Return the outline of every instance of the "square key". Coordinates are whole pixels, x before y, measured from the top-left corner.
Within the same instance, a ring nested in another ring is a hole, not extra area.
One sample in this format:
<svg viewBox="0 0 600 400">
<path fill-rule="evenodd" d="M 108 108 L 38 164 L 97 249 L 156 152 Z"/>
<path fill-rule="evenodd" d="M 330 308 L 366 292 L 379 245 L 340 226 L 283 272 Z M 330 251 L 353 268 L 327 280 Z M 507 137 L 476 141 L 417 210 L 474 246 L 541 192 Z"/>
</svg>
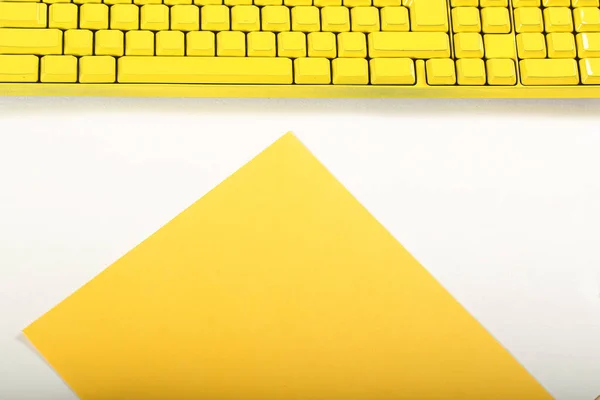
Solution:
<svg viewBox="0 0 600 400">
<path fill-rule="evenodd" d="M 221 31 L 223 32 L 218 32 L 216 36 L 217 40 L 217 56 L 229 56 L 244 57 L 246 54 L 246 44 L 245 35 L 243 32 L 235 31 Z"/>
<path fill-rule="evenodd" d="M 141 7 L 141 29 L 154 31 L 167 30 L 169 29 L 169 9 L 166 5 L 160 4 L 149 4 Z"/>
<path fill-rule="evenodd" d="M 136 30 L 139 28 L 139 10 L 138 6 L 131 4 L 119 4 L 111 6 L 110 11 L 110 25 L 111 29 L 121 30 L 125 31 Z"/>
<path fill-rule="evenodd" d="M 490 59 L 486 61 L 487 76 L 487 80 L 488 84 L 493 85 L 515 85 L 517 80 L 516 76 L 516 72 L 515 65 L 514 61 L 510 59 Z"/>
<path fill-rule="evenodd" d="M 186 38 L 186 56 L 215 56 L 215 34 L 210 31 L 193 31 L 187 33 Z"/>
<path fill-rule="evenodd" d="M 457 72 L 457 80 L 459 85 L 485 85 L 486 81 L 486 75 L 484 61 L 480 59 L 461 59 L 456 62 Z"/>
<path fill-rule="evenodd" d="M 224 0 L 223 3 L 228 6 L 243 5 L 252 5 L 252 0 Z"/>
<path fill-rule="evenodd" d="M 171 19 L 170 30 L 186 31 L 196 31 L 200 29 L 200 8 L 195 5 L 176 5 L 170 8 Z"/>
<path fill-rule="evenodd" d="M 357 32 L 374 32 L 380 30 L 380 19 L 379 10 L 375 7 L 355 7 L 351 9 L 351 30 Z"/>
<path fill-rule="evenodd" d="M 108 29 L 109 25 L 108 15 L 109 11 L 108 6 L 104 4 L 83 4 L 80 8 L 80 18 L 79 25 L 81 29 L 90 29 L 95 30 L 104 29 Z"/>
<path fill-rule="evenodd" d="M 573 10 L 573 15 L 574 19 L 575 29 L 578 32 L 600 32 L 600 9 L 597 7 L 583 7 Z"/>
<path fill-rule="evenodd" d="M 338 57 L 361 58 L 367 58 L 367 46 L 366 37 L 364 33 L 360 32 L 344 32 L 337 35 L 338 46 Z"/>
<path fill-rule="evenodd" d="M 326 58 L 298 58 L 294 60 L 294 71 L 295 75 L 294 79 L 294 83 L 299 84 L 331 84 L 331 76 L 330 61 Z"/>
<path fill-rule="evenodd" d="M 93 33 L 89 30 L 79 29 L 77 30 L 67 30 L 64 34 L 64 54 L 80 56 L 93 55 Z"/>
<path fill-rule="evenodd" d="M 481 10 L 482 25 L 482 29 L 484 33 L 509 33 L 511 29 L 509 13 L 507 8 L 501 7 L 488 7 Z"/>
<path fill-rule="evenodd" d="M 50 5 L 49 10 L 48 28 L 69 29 L 76 29 L 78 26 L 78 9 L 77 5 L 69 3 L 59 3 Z"/>
<path fill-rule="evenodd" d="M 453 30 L 455 33 L 468 32 L 480 32 L 481 28 L 480 13 L 478 7 L 459 7 L 452 9 L 452 16 Z"/>
<path fill-rule="evenodd" d="M 451 0 L 451 6 L 454 7 L 478 7 L 479 5 L 479 0 Z"/>
<path fill-rule="evenodd" d="M 468 33 L 458 33 L 454 35 L 454 42 L 455 52 L 456 58 L 483 58 L 484 54 L 483 40 L 480 33 L 466 32 Z"/>
<path fill-rule="evenodd" d="M 332 66 L 333 84 L 361 84 L 365 85 L 369 83 L 369 67 L 366 59 L 358 58 L 337 58 L 332 61 Z"/>
<path fill-rule="evenodd" d="M 185 56 L 185 48 L 184 44 L 185 40 L 184 33 L 180 31 L 160 31 L 156 33 L 156 56 Z"/>
<path fill-rule="evenodd" d="M 518 54 L 519 58 L 523 59 L 534 58 L 546 58 L 546 48 L 544 35 L 540 33 L 523 33 L 517 35 L 517 44 Z"/>
<path fill-rule="evenodd" d="M 125 55 L 148 56 L 153 56 L 155 53 L 155 36 L 153 32 L 149 31 L 130 31 L 126 32 L 125 39 Z"/>
<path fill-rule="evenodd" d="M 551 7 L 549 8 L 545 8 L 543 13 L 545 22 L 545 29 L 547 33 L 554 32 L 573 32 L 573 25 L 572 16 L 570 8 L 566 7 Z"/>
<path fill-rule="evenodd" d="M 513 0 L 512 4 L 514 8 L 527 7 L 540 7 L 541 1 L 539 0 Z"/>
<path fill-rule="evenodd" d="M 124 53 L 124 35 L 122 31 L 114 30 L 100 30 L 95 33 L 95 55 L 99 55 L 122 56 Z"/>
<path fill-rule="evenodd" d="M 80 58 L 79 63 L 79 83 L 114 83 L 116 80 L 116 62 L 114 57 L 110 56 L 85 56 Z"/>
<path fill-rule="evenodd" d="M 312 32 L 308 34 L 308 57 L 317 57 L 336 58 L 336 36 L 331 32 Z"/>
<path fill-rule="evenodd" d="M 508 7 L 508 0 L 480 0 L 480 7 Z"/>
<path fill-rule="evenodd" d="M 288 8 L 284 6 L 266 6 L 261 9 L 262 23 L 262 30 L 265 31 L 281 32 L 290 30 L 290 12 Z"/>
<path fill-rule="evenodd" d="M 247 34 L 247 53 L 249 57 L 276 57 L 276 38 L 274 32 L 251 32 Z"/>
<path fill-rule="evenodd" d="M 309 32 L 316 32 L 320 31 L 320 13 L 318 7 L 308 6 L 299 6 L 291 8 L 292 31 Z"/>
<path fill-rule="evenodd" d="M 542 3 L 544 7 L 569 7 L 570 5 L 570 0 L 542 0 Z"/>
<path fill-rule="evenodd" d="M 455 65 L 453 59 L 430 59 L 426 61 L 426 67 L 427 85 L 456 85 L 456 78 Z"/>
<path fill-rule="evenodd" d="M 322 31 L 335 32 L 345 32 L 350 31 L 350 17 L 348 8 L 341 6 L 333 6 L 329 7 L 323 7 L 321 11 Z"/>
<path fill-rule="evenodd" d="M 77 76 L 78 70 L 77 66 L 78 62 L 77 58 L 71 55 L 48 55 L 41 58 L 41 71 L 40 78 L 41 82 L 60 83 L 73 83 L 77 82 Z"/>
<path fill-rule="evenodd" d="M 541 9 L 537 7 L 523 7 L 515 9 L 514 13 L 515 23 L 515 28 L 517 33 L 530 33 L 543 32 L 544 28 L 542 13 Z"/>
<path fill-rule="evenodd" d="M 343 6 L 350 7 L 348 8 L 355 7 L 365 7 L 370 6 L 372 5 L 371 0 L 343 0 Z"/>
<path fill-rule="evenodd" d="M 163 2 L 164 4 L 169 6 L 182 5 L 190 5 L 192 4 L 192 0 L 163 0 Z M 126 0 L 116 0 L 119 1 L 128 1 Z M 108 0 L 103 0 L 106 1 Z"/>
<path fill-rule="evenodd" d="M 232 30 L 247 32 L 256 31 L 260 31 L 261 26 L 260 21 L 260 10 L 257 6 L 251 5 L 238 5 L 231 7 L 231 24 Z"/>
<path fill-rule="evenodd" d="M 301 32 L 282 32 L 277 35 L 277 43 L 278 47 L 277 54 L 280 57 L 289 57 L 291 58 L 306 57 L 307 52 L 306 37 L 305 33 Z"/>
<path fill-rule="evenodd" d="M 573 8 L 582 7 L 599 7 L 600 5 L 600 1 L 598 0 L 571 0 L 571 4 Z"/>
<path fill-rule="evenodd" d="M 546 35 L 548 54 L 548 58 L 575 58 L 577 54 L 574 35 L 571 33 L 562 32 L 558 33 L 554 32 Z"/>
<path fill-rule="evenodd" d="M 404 7 L 384 7 L 380 10 L 381 22 L 381 31 L 410 31 L 409 15 L 408 10 Z"/>
<path fill-rule="evenodd" d="M 284 0 L 284 5 L 289 6 L 287 7 L 306 6 L 310 6 L 314 3 L 313 2 L 312 0 Z"/>
<path fill-rule="evenodd" d="M 229 8 L 224 5 L 208 5 L 201 8 L 201 29 L 205 31 L 225 31 L 229 30 L 230 24 L 230 17 Z"/>
<path fill-rule="evenodd" d="M 516 59 L 516 47 L 515 36 L 512 34 L 484 34 L 484 42 L 485 56 L 487 59 L 496 58 L 503 58 Z"/>
</svg>

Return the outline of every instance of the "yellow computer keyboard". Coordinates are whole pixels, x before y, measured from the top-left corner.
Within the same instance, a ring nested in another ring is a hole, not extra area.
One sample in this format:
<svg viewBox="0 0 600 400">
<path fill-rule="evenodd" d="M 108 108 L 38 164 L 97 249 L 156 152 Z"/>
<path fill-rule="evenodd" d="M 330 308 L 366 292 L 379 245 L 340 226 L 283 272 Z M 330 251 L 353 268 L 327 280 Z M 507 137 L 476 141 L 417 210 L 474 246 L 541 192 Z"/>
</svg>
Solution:
<svg viewBox="0 0 600 400">
<path fill-rule="evenodd" d="M 102 0 L 0 1 L 0 94 L 35 95 L 117 95 L 202 96 L 407 97 L 600 97 L 600 0 L 443 0 Z"/>
</svg>

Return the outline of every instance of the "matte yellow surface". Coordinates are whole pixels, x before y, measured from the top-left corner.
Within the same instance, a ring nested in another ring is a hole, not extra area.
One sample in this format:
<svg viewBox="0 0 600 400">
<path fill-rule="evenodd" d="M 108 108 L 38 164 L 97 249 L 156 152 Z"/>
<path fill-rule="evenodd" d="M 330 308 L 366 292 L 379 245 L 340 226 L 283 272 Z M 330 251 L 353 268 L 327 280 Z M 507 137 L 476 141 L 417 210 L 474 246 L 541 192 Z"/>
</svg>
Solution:
<svg viewBox="0 0 600 400">
<path fill-rule="evenodd" d="M 18 55 L 12 56 L 0 55 L 0 79 L 6 82 L 33 82 L 37 81 L 39 62 L 38 57 L 30 55 Z"/>
<path fill-rule="evenodd" d="M 25 28 L 45 28 L 46 24 L 48 9 L 48 5 L 40 3 L 0 2 L 0 28 L 24 27 Z"/>
<path fill-rule="evenodd" d="M 77 81 L 78 61 L 76 57 L 68 55 L 66 56 L 55 56 L 49 55 L 41 58 L 41 82 L 62 83 L 72 83 Z"/>
<path fill-rule="evenodd" d="M 82 400 L 103 399 L 207 399 L 321 400 L 425 399 L 498 400 L 515 399 L 544 400 L 552 398 L 515 359 L 367 212 L 292 135 L 285 136 L 114 264 L 24 330 L 27 337 Z"/>
</svg>

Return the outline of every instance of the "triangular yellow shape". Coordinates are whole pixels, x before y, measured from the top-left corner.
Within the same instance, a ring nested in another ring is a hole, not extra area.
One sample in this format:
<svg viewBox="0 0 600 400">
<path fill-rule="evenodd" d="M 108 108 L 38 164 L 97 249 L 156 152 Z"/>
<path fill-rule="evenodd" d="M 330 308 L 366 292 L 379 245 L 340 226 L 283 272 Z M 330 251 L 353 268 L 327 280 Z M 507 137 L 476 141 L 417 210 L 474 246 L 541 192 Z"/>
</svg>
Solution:
<svg viewBox="0 0 600 400">
<path fill-rule="evenodd" d="M 353 400 L 448 399 L 472 400 L 551 399 L 533 377 L 341 186 L 295 137 L 289 133 L 117 262 L 26 329 L 25 334 L 81 399 L 166 400 Z"/>
</svg>

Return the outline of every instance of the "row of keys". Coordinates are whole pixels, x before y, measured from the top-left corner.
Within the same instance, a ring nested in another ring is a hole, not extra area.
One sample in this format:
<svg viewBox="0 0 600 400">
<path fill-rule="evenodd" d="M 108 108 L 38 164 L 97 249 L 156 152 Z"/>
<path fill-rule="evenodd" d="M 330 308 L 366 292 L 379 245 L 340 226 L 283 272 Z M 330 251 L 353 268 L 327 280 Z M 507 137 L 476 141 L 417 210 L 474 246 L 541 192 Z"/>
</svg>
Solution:
<svg viewBox="0 0 600 400">
<path fill-rule="evenodd" d="M 229 6 L 240 5 L 255 5 L 259 6 L 284 5 L 289 7 L 298 6 L 315 6 L 319 7 L 332 6 L 339 6 L 343 5 L 349 7 L 371 6 L 372 5 L 377 7 L 398 6 L 431 1 L 429 0 L 163 0 L 61 0 L 7 0 L 13 2 L 24 2 L 37 3 L 41 2 L 50 4 L 59 3 L 71 3 L 78 4 L 101 3 L 109 5 L 122 4 L 134 4 L 138 5 L 157 4 L 164 4 L 169 6 L 194 4 L 199 6 L 208 5 L 217 5 L 224 4 Z M 491 6 L 500 0 L 481 0 L 482 4 L 487 3 Z M 475 0 L 476 5 L 478 0 Z"/>
<path fill-rule="evenodd" d="M 218 31 L 234 30 L 239 31 L 296 31 L 307 32 L 322 31 L 339 32 L 356 31 L 360 32 L 387 31 L 410 31 L 409 11 L 403 7 L 385 7 L 381 9 L 374 7 L 356 7 L 351 9 L 341 6 L 335 6 L 319 8 L 312 6 L 301 6 L 290 8 L 282 6 L 267 6 L 260 8 L 253 5 L 242 5 L 230 7 L 222 5 L 212 5 L 200 7 L 193 5 L 178 5 L 170 8 L 164 5 L 147 5 L 140 7 L 133 5 L 116 5 L 109 7 L 103 4 L 86 4 L 79 7 L 74 4 L 63 3 L 48 5 L 40 3 L 14 3 L 0 2 L 0 28 L 29 28 L 88 29 L 141 30 Z"/>
<path fill-rule="evenodd" d="M 513 0 L 511 5 L 515 8 L 526 7 L 538 7 L 542 6 L 547 7 L 598 7 L 600 4 L 600 0 Z M 485 7 L 489 6 L 508 7 L 508 0 L 450 0 L 451 6 L 454 7 Z"/>
<path fill-rule="evenodd" d="M 535 7 L 523 7 L 514 10 L 515 28 L 517 33 L 558 32 L 571 32 L 575 30 L 577 32 L 596 32 L 600 31 L 600 8 L 596 7 L 580 7 L 572 10 L 567 7 L 554 7 L 542 9 Z"/>
<path fill-rule="evenodd" d="M 533 58 L 544 58 L 547 56 L 551 58 L 591 58 L 600 57 L 600 33 L 581 33 L 575 36 L 570 33 L 552 33 L 545 35 L 538 33 L 525 33 L 516 35 L 518 55 L 520 59 Z"/>
<path fill-rule="evenodd" d="M 458 7 L 452 9 L 452 19 L 453 31 L 457 33 L 466 32 L 501 33 L 507 33 L 511 32 L 511 24 L 509 12 L 507 8 L 499 7 L 487 7 L 480 10 L 476 7 Z"/>
<path fill-rule="evenodd" d="M 383 58 L 410 58 L 421 59 L 450 57 L 450 46 L 448 34 L 439 32 L 373 32 L 366 35 L 359 32 L 350 32 L 338 35 L 328 32 L 312 32 L 307 35 L 301 32 L 282 32 L 280 37 L 283 42 L 279 47 L 296 51 L 306 48 L 309 56 L 334 58 L 338 56 L 337 47 L 346 54 L 355 53 L 362 57 Z M 216 41 L 217 55 L 230 56 L 246 56 L 246 35 L 242 32 L 227 31 L 216 33 L 203 31 L 187 32 L 187 38 L 181 31 L 165 31 L 156 33 L 156 43 L 157 53 L 165 51 L 170 55 L 182 55 L 187 48 L 187 55 L 213 55 Z M 63 31 L 56 29 L 29 29 L 7 28 L 0 30 L 0 54 L 63 55 Z M 123 55 L 127 49 L 146 55 L 154 55 L 154 34 L 149 31 L 130 31 L 125 35 L 120 31 L 98 31 L 94 34 L 96 38 L 95 51 L 107 51 L 107 55 Z M 93 47 L 93 32 L 86 30 L 69 30 L 64 33 L 64 54 L 83 55 L 91 55 Z M 253 36 L 264 43 L 271 42 L 274 50 L 275 34 Z M 248 40 L 252 40 L 252 34 L 272 32 L 250 32 Z"/>
</svg>

